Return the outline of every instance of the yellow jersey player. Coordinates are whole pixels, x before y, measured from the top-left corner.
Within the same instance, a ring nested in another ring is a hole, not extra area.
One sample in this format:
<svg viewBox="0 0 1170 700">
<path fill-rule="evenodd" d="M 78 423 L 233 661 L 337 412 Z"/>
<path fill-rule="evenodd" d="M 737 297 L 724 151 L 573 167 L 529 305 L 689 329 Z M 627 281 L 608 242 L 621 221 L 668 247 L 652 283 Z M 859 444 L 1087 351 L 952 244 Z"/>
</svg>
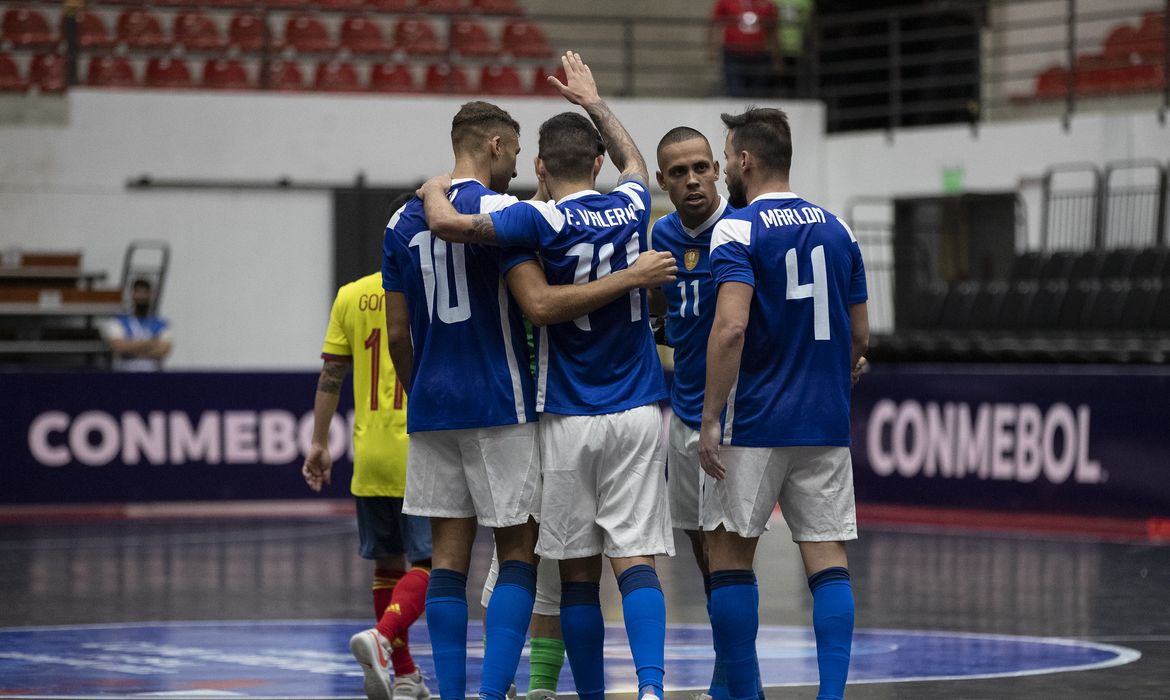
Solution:
<svg viewBox="0 0 1170 700">
<path fill-rule="evenodd" d="M 330 480 L 332 461 L 328 443 L 330 424 L 338 406 L 340 386 L 352 366 L 354 374 L 353 473 L 350 490 L 355 497 L 361 556 L 374 561 L 373 598 L 377 627 L 359 633 L 351 639 L 351 650 L 364 670 L 366 695 L 372 700 L 424 700 L 431 695 L 409 652 L 408 629 L 424 610 L 431 560 L 430 526 L 427 518 L 404 515 L 402 509 L 407 467 L 406 396 L 390 362 L 386 339 L 385 292 L 378 272 L 341 287 L 334 301 L 322 353 L 323 363 L 315 399 L 313 439 L 301 473 L 312 490 L 319 492 Z M 394 683 L 390 684 L 389 665 L 394 667 Z"/>
</svg>

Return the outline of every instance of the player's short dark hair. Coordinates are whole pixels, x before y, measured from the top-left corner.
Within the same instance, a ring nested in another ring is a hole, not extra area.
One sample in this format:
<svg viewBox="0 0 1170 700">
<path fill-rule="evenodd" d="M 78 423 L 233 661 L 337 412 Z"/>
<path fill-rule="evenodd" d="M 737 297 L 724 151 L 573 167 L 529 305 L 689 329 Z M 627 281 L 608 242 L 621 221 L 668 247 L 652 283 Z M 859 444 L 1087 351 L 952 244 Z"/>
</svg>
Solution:
<svg viewBox="0 0 1170 700">
<path fill-rule="evenodd" d="M 737 152 L 746 151 L 752 154 L 762 168 L 775 174 L 787 177 L 790 171 L 792 155 L 792 145 L 791 132 L 787 116 L 782 110 L 771 108 L 759 108 L 750 105 L 745 112 L 739 115 L 722 114 L 721 119 L 732 134 L 732 145 Z"/>
<path fill-rule="evenodd" d="M 520 132 L 520 125 L 508 112 L 493 104 L 482 101 L 472 101 L 463 104 L 452 120 L 451 135 L 452 144 L 456 151 L 473 147 L 475 143 L 504 131 L 511 130 L 518 136 Z"/>
<path fill-rule="evenodd" d="M 150 281 L 144 278 L 136 278 L 132 283 L 130 288 L 135 289 L 144 288 L 148 290 L 148 291 L 152 289 L 152 285 Z"/>
<path fill-rule="evenodd" d="M 545 121 L 539 129 L 538 154 L 549 174 L 557 178 L 566 180 L 591 178 L 596 157 L 605 153 L 605 147 L 602 137 L 589 119 L 575 112 L 564 112 Z"/>
<path fill-rule="evenodd" d="M 660 141 L 657 147 L 656 153 L 660 155 L 663 148 L 678 143 L 695 139 L 702 139 L 706 141 L 705 135 L 693 128 L 686 126 L 679 126 L 672 129 L 665 134 Z"/>
</svg>

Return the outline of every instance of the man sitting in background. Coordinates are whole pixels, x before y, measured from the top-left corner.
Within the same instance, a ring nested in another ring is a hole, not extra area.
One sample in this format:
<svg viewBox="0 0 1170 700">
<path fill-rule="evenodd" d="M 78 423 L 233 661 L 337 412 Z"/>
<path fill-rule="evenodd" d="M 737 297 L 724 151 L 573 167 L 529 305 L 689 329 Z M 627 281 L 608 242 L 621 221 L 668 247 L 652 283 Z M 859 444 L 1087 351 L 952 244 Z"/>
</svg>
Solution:
<svg viewBox="0 0 1170 700">
<path fill-rule="evenodd" d="M 154 315 L 154 300 L 151 283 L 145 279 L 138 279 L 133 283 L 131 293 L 132 313 L 119 315 L 109 323 L 103 332 L 113 351 L 112 369 L 120 371 L 160 371 L 164 360 L 168 357 L 172 349 L 172 340 L 169 321 Z"/>
</svg>

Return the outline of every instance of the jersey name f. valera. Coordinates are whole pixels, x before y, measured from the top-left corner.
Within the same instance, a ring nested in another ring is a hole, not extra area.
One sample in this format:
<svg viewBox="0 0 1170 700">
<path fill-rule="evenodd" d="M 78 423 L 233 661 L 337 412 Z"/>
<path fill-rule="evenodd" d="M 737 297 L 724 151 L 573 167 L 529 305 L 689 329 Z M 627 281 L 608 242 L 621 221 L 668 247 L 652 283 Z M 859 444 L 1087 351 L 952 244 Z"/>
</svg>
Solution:
<svg viewBox="0 0 1170 700">
<path fill-rule="evenodd" d="M 535 419 L 534 390 L 522 313 L 501 279 L 500 252 L 496 247 L 445 242 L 429 232 L 421 200 L 414 197 L 393 215 L 385 233 L 382 276 L 385 290 L 404 293 L 408 304 L 413 348 L 413 358 L 408 425 L 409 432 L 500 426 L 529 422 Z M 516 203 L 515 197 L 497 194 L 474 179 L 454 180 L 448 196 L 457 211 L 466 214 L 486 213 Z"/>
<path fill-rule="evenodd" d="M 619 412 L 662 400 L 667 396 L 664 377 L 651 330 L 645 289 L 637 289 L 586 315 L 564 323 L 541 327 L 537 340 L 537 411 L 567 415 L 599 415 Z M 555 202 L 523 202 L 491 214 L 500 245 L 515 248 L 505 256 L 504 271 L 536 256 L 530 251 L 538 251 L 549 284 L 585 284 L 632 265 L 647 246 L 649 196 L 643 184 L 628 180 L 606 195 L 593 190 L 581 191 Z"/>
<path fill-rule="evenodd" d="M 381 274 L 373 273 L 341 287 L 334 301 L 321 355 L 327 361 L 352 362 L 355 411 L 352 438 L 354 463 L 351 494 L 364 497 L 404 497 L 408 443 L 406 431 L 406 403 L 403 389 L 390 362 L 386 340 L 386 319 Z"/>
<path fill-rule="evenodd" d="M 813 445 L 849 446 L 852 338 L 849 308 L 867 300 L 865 273 L 859 245 L 849 227 L 839 218 L 791 193 L 767 193 L 716 224 L 712 239 L 711 262 L 714 283 L 740 282 L 754 287 L 739 374 L 727 403 L 722 436 L 724 444 L 760 447 Z"/>
<path fill-rule="evenodd" d="M 676 211 L 661 218 L 654 225 L 651 243 L 655 249 L 672 253 L 678 265 L 677 280 L 661 287 L 667 302 L 666 336 L 668 342 L 674 349 L 674 369 L 671 387 L 671 402 L 674 412 L 683 423 L 696 430 L 700 428 L 705 385 L 707 343 L 714 317 L 716 296 L 711 274 L 709 257 L 712 233 L 716 223 L 736 211 L 720 196 L 719 205 L 709 218 L 692 230 L 685 227 Z"/>
</svg>

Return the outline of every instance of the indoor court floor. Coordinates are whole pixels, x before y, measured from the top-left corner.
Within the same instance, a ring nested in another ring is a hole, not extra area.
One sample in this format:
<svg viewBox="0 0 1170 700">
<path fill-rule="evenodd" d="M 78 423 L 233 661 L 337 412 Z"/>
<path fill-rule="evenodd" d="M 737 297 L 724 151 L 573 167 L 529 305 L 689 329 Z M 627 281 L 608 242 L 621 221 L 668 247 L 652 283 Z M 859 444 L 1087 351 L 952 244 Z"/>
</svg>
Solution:
<svg viewBox="0 0 1170 700">
<path fill-rule="evenodd" d="M 174 697 L 361 698 L 361 676 L 347 651 L 348 635 L 372 624 L 369 584 L 371 565 L 356 556 L 356 526 L 345 512 L 327 516 L 158 519 L 9 520 L 0 524 L 0 695 L 52 697 Z M 1170 546 L 1138 541 L 1104 541 L 1087 538 L 882 527 L 863 523 L 861 539 L 849 549 L 858 612 L 848 699 L 1091 698 L 1099 700 L 1170 698 Z M 768 698 L 812 699 L 816 694 L 815 648 L 810 631 L 810 600 L 796 550 L 781 520 L 762 540 L 756 559 L 761 591 L 760 661 Z M 701 583 L 685 540 L 677 540 L 678 556 L 659 564 L 668 607 L 667 687 L 669 700 L 693 698 L 709 678 L 712 657 Z M 632 698 L 634 672 L 625 645 L 620 601 L 611 575 L 602 584 L 607 627 L 607 675 L 613 696 Z M 481 532 L 469 585 L 472 640 L 479 640 L 479 591 L 490 557 L 490 538 Z M 428 669 L 425 623 L 411 631 L 415 658 Z M 478 642 L 469 651 L 469 688 L 477 686 Z M 562 695 L 572 692 L 567 662 L 561 680 Z M 516 681 L 526 688 L 524 659 Z"/>
</svg>

